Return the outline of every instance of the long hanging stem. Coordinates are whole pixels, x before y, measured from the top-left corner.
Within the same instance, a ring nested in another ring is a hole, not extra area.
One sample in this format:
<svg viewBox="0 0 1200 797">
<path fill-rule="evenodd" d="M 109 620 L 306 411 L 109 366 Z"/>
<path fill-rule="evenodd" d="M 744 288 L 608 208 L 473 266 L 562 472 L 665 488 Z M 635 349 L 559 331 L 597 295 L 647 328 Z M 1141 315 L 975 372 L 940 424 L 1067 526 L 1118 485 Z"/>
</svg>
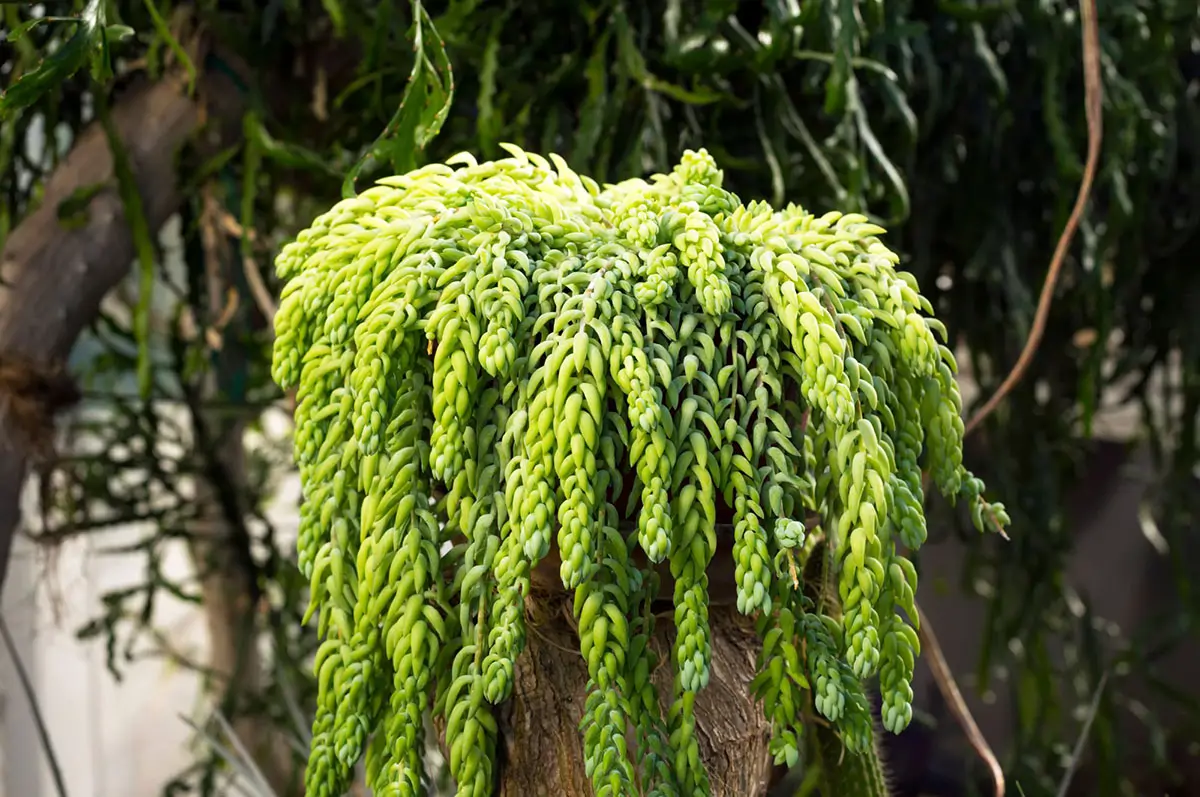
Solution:
<svg viewBox="0 0 1200 797">
<path fill-rule="evenodd" d="M 857 753 L 847 749 L 837 730 L 814 715 L 807 724 L 808 750 L 807 763 L 818 768 L 817 791 L 823 797 L 891 797 L 880 748 L 878 721 L 872 711 L 871 743 L 867 751 Z M 808 558 L 806 581 L 823 612 L 836 619 L 841 620 L 841 605 L 836 584 L 831 573 L 827 544 L 823 541 L 814 546 Z"/>
</svg>

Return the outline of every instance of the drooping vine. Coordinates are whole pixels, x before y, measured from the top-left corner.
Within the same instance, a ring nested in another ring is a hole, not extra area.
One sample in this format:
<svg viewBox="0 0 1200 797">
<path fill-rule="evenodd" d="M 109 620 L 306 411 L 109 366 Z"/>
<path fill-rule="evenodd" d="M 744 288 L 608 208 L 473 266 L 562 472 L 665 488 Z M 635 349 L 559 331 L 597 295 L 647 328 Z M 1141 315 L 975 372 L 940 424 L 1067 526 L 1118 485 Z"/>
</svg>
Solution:
<svg viewBox="0 0 1200 797">
<path fill-rule="evenodd" d="M 377 795 L 419 794 L 423 719 L 433 709 L 445 719 L 451 767 L 460 795 L 487 795 L 494 787 L 495 706 L 508 698 L 525 639 L 524 608 L 532 572 L 556 544 L 563 586 L 574 592 L 580 647 L 589 675 L 583 739 L 588 771 L 598 795 L 708 793 L 692 706 L 709 679 L 708 572 L 718 545 L 718 511 L 731 510 L 738 609 L 756 617 L 764 642 L 754 689 L 772 726 L 775 760 L 792 763 L 802 754 L 805 712 L 813 707 L 856 754 L 871 747 L 871 720 L 861 681 L 880 675 L 886 728 L 897 733 L 911 720 L 916 571 L 897 546 L 918 547 L 925 537 L 921 497 L 923 468 L 947 497 L 969 500 L 980 528 L 1007 524 L 1003 505 L 985 503 L 980 482 L 962 467 L 960 402 L 944 327 L 864 216 L 743 202 L 722 187 L 722 171 L 705 151 L 687 152 L 672 173 L 602 187 L 562 162 L 507 146 L 511 158 L 481 163 L 468 154 L 388 179 L 322 215 L 277 257 L 277 271 L 287 282 L 277 320 L 273 378 L 298 392 L 296 454 L 305 491 L 299 557 L 325 640 L 318 656 L 319 696 L 306 788 L 313 797 L 338 796 L 364 752 Z M 649 676 L 658 566 L 674 579 L 673 691 L 665 717 Z M 816 526 L 826 538 L 839 609 L 831 614 L 806 596 L 795 558 Z"/>
</svg>

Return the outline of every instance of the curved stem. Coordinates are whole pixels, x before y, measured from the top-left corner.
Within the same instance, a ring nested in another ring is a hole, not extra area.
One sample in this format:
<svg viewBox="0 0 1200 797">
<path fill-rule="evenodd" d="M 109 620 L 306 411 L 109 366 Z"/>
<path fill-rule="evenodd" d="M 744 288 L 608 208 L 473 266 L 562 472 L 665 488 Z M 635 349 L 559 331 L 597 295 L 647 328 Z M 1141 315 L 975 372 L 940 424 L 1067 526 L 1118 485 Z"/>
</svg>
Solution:
<svg viewBox="0 0 1200 797">
<path fill-rule="evenodd" d="M 1085 106 L 1088 134 L 1087 158 L 1082 179 L 1072 211 L 1057 243 L 1039 299 L 1030 333 L 1017 361 L 1000 386 L 987 401 L 966 423 L 964 436 L 976 428 L 989 415 L 1024 376 L 1039 346 L 1044 333 L 1053 296 L 1067 253 L 1085 209 L 1097 171 L 1103 127 L 1103 94 L 1100 71 L 1100 49 L 1096 16 L 1095 0 L 1083 0 L 1080 4 L 1082 24 L 1083 54 L 1083 67 L 1085 87 Z"/>
</svg>

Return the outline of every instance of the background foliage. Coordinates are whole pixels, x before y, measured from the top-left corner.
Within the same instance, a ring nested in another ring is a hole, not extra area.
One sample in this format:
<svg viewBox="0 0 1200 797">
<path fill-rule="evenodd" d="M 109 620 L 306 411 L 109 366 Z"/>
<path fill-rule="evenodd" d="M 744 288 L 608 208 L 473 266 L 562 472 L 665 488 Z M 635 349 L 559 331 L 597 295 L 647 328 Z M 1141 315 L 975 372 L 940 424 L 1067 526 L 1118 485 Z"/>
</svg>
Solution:
<svg viewBox="0 0 1200 797">
<path fill-rule="evenodd" d="M 879 219 L 967 356 L 986 396 L 1002 380 L 1025 342 L 1049 258 L 1081 178 L 1085 137 L 1078 7 L 1060 0 L 763 0 L 521 2 L 286 0 L 246 1 L 94 0 L 0 5 L 8 41 L 1 45 L 0 238 L 39 202 L 39 187 L 86 123 L 105 114 L 131 83 L 180 64 L 189 74 L 234 73 L 248 105 L 241 144 L 210 158 L 185 152 L 179 166 L 189 199 L 181 215 L 177 270 L 143 224 L 131 300 L 99 318 L 75 357 L 88 389 L 88 411 L 77 421 L 108 445 L 65 453 L 47 484 L 49 537 L 95 531 L 133 519 L 152 520 L 156 531 L 143 542 L 148 582 L 108 597 L 89 633 L 105 637 L 115 671 L 161 589 L 196 601 L 195 585 L 167 583 L 155 565 L 163 542 L 185 533 L 194 502 L 185 483 L 215 471 L 202 434 L 237 417 L 253 423 L 277 396 L 267 374 L 270 331 L 246 275 L 234 267 L 237 304 L 215 306 L 205 291 L 206 234 L 219 227 L 233 263 L 246 256 L 274 287 L 270 262 L 280 244 L 356 182 L 465 149 L 493 158 L 501 141 L 563 154 L 576 170 L 611 179 L 669 169 L 684 148 L 705 146 L 725 168 L 729 187 L 741 196 L 866 212 Z M 1118 663 L 1102 654 L 1090 616 L 1073 614 L 1061 570 L 1074 542 L 1062 512 L 1104 391 L 1127 385 L 1124 401 L 1139 406 L 1160 467 L 1152 515 L 1178 562 L 1178 612 L 1157 626 L 1137 629 L 1120 661 L 1143 671 L 1195 622 L 1198 603 L 1186 577 L 1186 553 L 1196 517 L 1200 397 L 1200 270 L 1195 269 L 1200 211 L 1200 11 L 1192 0 L 1111 0 L 1100 4 L 1105 136 L 1099 179 L 1057 291 L 1046 336 L 1026 380 L 981 429 L 987 452 L 975 467 L 1011 510 L 1015 532 L 1009 544 L 954 530 L 972 542 L 971 568 L 962 581 L 994 584 L 979 673 L 1001 663 L 1020 673 L 1016 750 L 1004 766 L 1026 795 L 1053 793 L 1078 725 L 1072 713 Z M 280 663 L 301 662 L 289 678 L 303 706 L 312 634 L 299 626 L 303 587 L 260 510 L 288 452 L 258 447 L 244 491 L 252 511 L 238 518 L 257 587 L 271 607 L 262 621 Z M 1118 678 L 1106 690 L 1093 731 L 1106 793 L 1120 793 L 1119 738 L 1144 732 L 1123 709 Z M 199 25 L 219 44 L 202 61 L 191 63 L 183 34 Z M 231 713 L 266 711 L 285 722 L 292 697 L 270 694 L 262 705 L 226 706 Z M 176 784 L 212 785 L 213 758 Z M 1167 380 L 1151 380 L 1172 358 L 1178 366 Z M 1064 659 L 1048 653 L 1061 638 L 1069 644 Z M 164 409 L 183 407 L 184 429 Z M 63 204 L 64 224 L 80 210 Z M 399 103 L 407 86 L 418 101 Z"/>
</svg>

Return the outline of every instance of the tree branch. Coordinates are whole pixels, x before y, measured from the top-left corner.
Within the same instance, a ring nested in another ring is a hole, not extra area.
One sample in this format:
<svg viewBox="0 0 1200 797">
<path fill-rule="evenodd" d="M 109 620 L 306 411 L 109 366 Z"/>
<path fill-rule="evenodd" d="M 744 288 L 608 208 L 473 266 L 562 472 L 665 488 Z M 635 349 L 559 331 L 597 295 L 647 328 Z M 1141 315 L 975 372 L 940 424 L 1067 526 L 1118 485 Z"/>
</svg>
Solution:
<svg viewBox="0 0 1200 797">
<path fill-rule="evenodd" d="M 47 182 L 40 206 L 15 227 L 0 252 L 0 365 L 23 371 L 25 380 L 0 381 L 0 587 L 6 573 L 12 540 L 21 521 L 20 500 L 28 467 L 37 454 L 34 441 L 48 434 L 49 428 L 31 428 L 32 423 L 48 427 L 63 402 L 47 401 L 29 386 L 62 384 L 57 374 L 84 327 L 96 317 L 102 298 L 129 272 L 135 246 L 115 184 L 112 153 L 100 125 L 89 125 Z M 185 75 L 175 72 L 158 81 L 134 87 L 113 108 L 113 122 L 126 148 L 151 230 L 158 230 L 179 208 L 182 202 L 176 177 L 175 155 L 205 120 L 203 105 L 187 95 Z M 88 203 L 86 224 L 68 229 L 58 220 L 58 205 L 81 188 L 104 186 Z M 40 413 L 21 412 L 23 407 L 42 408 Z"/>
</svg>

